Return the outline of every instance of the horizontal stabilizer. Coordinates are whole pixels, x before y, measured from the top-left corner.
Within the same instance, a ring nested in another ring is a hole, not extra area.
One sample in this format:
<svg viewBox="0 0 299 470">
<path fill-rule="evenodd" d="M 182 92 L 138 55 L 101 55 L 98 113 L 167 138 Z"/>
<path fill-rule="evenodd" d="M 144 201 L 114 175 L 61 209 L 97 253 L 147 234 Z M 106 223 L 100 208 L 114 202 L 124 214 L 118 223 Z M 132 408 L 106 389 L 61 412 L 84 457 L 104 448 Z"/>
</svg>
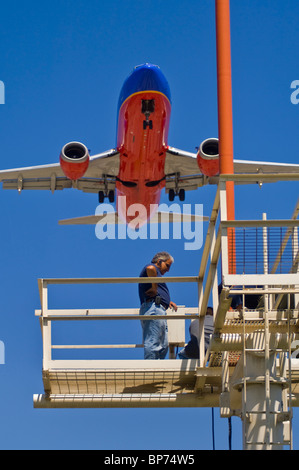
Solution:
<svg viewBox="0 0 299 470">
<path fill-rule="evenodd" d="M 110 224 L 124 224 L 125 222 L 120 218 L 116 212 L 110 212 L 112 213 L 107 213 L 99 215 L 95 215 L 85 216 L 74 218 L 61 220 L 59 221 L 59 225 L 96 225 L 97 223 Z"/>
<path fill-rule="evenodd" d="M 148 222 L 149 223 L 166 223 L 187 222 L 191 222 L 189 221 L 196 222 L 209 221 L 209 217 L 205 216 L 196 215 L 190 214 L 166 212 L 158 211 L 158 212 L 154 214 Z"/>
<path fill-rule="evenodd" d="M 117 212 L 113 212 L 99 215 L 93 215 L 61 220 L 59 221 L 59 225 L 96 225 L 97 223 L 108 224 L 124 224 L 125 222 L 119 217 Z M 210 217 L 190 214 L 186 214 L 167 212 L 163 212 L 159 211 L 153 215 L 147 223 L 166 223 L 189 222 L 195 222 L 208 221 Z"/>
</svg>

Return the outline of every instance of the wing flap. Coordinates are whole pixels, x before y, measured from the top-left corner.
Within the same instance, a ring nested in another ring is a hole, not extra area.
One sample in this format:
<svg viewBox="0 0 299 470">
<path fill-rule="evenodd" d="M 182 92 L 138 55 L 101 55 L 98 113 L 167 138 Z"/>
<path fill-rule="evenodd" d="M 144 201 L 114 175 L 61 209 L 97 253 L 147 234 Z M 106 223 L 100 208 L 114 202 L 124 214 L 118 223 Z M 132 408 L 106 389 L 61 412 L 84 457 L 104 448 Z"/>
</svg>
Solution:
<svg viewBox="0 0 299 470">
<path fill-rule="evenodd" d="M 62 190 L 66 188 L 72 188 L 72 182 L 66 178 L 57 178 L 55 177 L 54 181 L 53 178 L 43 179 L 35 178 L 37 179 L 25 179 L 21 178 L 8 180 L 3 180 L 3 189 L 11 189 L 20 191 L 25 190 Z"/>
<path fill-rule="evenodd" d="M 72 181 L 67 178 L 57 178 L 53 174 L 51 178 L 40 178 L 32 179 L 22 178 L 7 180 L 3 180 L 3 189 L 8 190 L 17 190 L 20 192 L 23 190 L 50 190 L 53 192 L 56 190 L 62 190 L 68 188 L 75 188 L 87 193 L 97 193 L 102 190 L 106 190 L 110 191 L 115 189 L 115 180 L 109 179 L 108 183 L 104 178 L 94 179 L 82 178 L 76 181 Z"/>
</svg>

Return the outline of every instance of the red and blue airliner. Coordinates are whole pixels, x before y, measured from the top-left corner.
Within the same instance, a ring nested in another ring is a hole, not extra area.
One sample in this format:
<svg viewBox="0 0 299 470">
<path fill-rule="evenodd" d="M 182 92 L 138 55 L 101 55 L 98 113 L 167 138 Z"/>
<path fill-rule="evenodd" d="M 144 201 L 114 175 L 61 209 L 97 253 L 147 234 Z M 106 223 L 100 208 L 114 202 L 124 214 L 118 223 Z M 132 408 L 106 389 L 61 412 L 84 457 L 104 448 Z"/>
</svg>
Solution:
<svg viewBox="0 0 299 470">
<path fill-rule="evenodd" d="M 75 188 L 85 192 L 97 193 L 99 202 L 103 203 L 107 198 L 110 203 L 116 202 L 116 213 L 129 224 L 136 215 L 129 213 L 128 208 L 138 204 L 145 208 L 140 223 L 152 219 L 159 203 L 162 190 L 166 190 L 171 202 L 176 196 L 182 202 L 185 198 L 185 190 L 195 190 L 206 184 L 217 184 L 219 175 L 219 155 L 217 138 L 208 138 L 201 143 L 196 153 L 191 153 L 168 146 L 168 135 L 171 111 L 171 92 L 167 81 L 159 66 L 148 63 L 135 67 L 123 85 L 119 97 L 117 115 L 117 136 L 116 147 L 108 151 L 92 156 L 85 145 L 79 142 L 68 142 L 60 152 L 59 163 L 0 171 L 0 180 L 3 184 L 3 189 L 16 189 L 20 191 L 27 189 L 48 189 L 52 191 L 68 188 Z M 234 173 L 268 173 L 299 172 L 299 165 L 238 160 L 234 160 Z M 88 216 L 75 219 L 68 219 L 63 223 L 95 223 L 100 217 Z"/>
</svg>

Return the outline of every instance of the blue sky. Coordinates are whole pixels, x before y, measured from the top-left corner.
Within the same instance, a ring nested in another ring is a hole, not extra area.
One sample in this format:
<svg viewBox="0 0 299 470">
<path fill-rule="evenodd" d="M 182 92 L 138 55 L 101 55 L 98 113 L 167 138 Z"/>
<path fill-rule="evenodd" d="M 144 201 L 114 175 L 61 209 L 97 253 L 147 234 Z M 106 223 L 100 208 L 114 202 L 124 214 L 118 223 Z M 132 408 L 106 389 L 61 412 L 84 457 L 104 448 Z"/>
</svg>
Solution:
<svg viewBox="0 0 299 470">
<path fill-rule="evenodd" d="M 0 79 L 5 85 L 5 105 L 0 105 L 1 169 L 55 163 L 64 144 L 72 140 L 83 141 L 94 154 L 114 147 L 116 140 L 116 112 L 119 93 L 123 82 L 134 66 L 146 62 L 158 63 L 168 80 L 173 102 L 169 136 L 170 146 L 193 152 L 203 139 L 218 135 L 217 118 L 215 29 L 214 0 L 162 1 L 66 0 L 47 3 L 14 0 L 1 5 L 0 52 Z M 39 277 L 97 277 L 136 276 L 156 251 L 167 249 L 176 258 L 170 275 L 197 275 L 202 251 L 186 251 L 181 240 L 97 240 L 94 227 L 58 227 L 59 219 L 94 214 L 97 206 L 97 196 L 64 189 L 61 193 L 0 191 L 1 223 L 1 282 L 0 339 L 5 345 L 5 365 L 0 365 L 0 449 L 212 449 L 211 409 L 119 410 L 33 410 L 33 393 L 42 393 L 42 345 L 39 323 L 33 311 L 40 307 L 37 283 Z M 291 103 L 291 81 L 298 79 L 298 29 L 299 3 L 295 0 L 231 0 L 231 20 L 234 144 L 235 158 L 254 160 L 298 163 L 299 133 L 299 106 Z M 290 218 L 298 196 L 298 183 L 236 188 L 236 218 L 261 218 L 264 211 L 272 218 Z M 122 286 L 115 288 L 59 289 L 51 291 L 50 305 L 54 307 L 138 307 L 137 286 Z M 172 285 L 171 289 L 175 303 L 193 306 L 197 303 L 196 286 Z M 186 203 L 203 203 L 205 214 L 209 216 L 216 188 L 205 187 L 187 195 Z M 217 449 L 228 449 L 228 425 L 215 409 L 215 436 Z M 241 420 L 233 417 L 233 449 L 241 448 Z M 139 325 L 125 330 L 124 342 L 140 342 Z M 56 341 L 70 340 L 79 333 L 74 329 L 57 331 Z M 294 430 L 294 447 L 298 449 L 298 413 L 295 409 Z M 118 341 L 124 331 L 120 324 L 109 334 Z M 100 341 L 101 331 L 93 329 L 86 340 Z"/>
</svg>

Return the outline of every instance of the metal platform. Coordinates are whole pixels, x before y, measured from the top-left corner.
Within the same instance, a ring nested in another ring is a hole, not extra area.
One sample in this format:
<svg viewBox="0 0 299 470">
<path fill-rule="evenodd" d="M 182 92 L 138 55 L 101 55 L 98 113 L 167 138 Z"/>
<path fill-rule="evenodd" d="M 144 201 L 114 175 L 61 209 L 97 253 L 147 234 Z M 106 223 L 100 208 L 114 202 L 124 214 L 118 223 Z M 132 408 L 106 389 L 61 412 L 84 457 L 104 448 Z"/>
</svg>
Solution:
<svg viewBox="0 0 299 470">
<path fill-rule="evenodd" d="M 34 395 L 34 407 L 74 407 L 166 407 L 170 406 L 189 407 L 219 407 L 222 388 L 224 356 L 229 370 L 229 380 L 232 388 L 240 375 L 240 365 L 243 359 L 243 329 L 248 334 L 264 330 L 264 321 L 260 319 L 262 311 L 245 311 L 245 324 L 239 311 L 229 311 L 222 328 L 217 330 L 217 336 L 212 339 L 207 363 L 201 368 L 198 360 L 189 360 L 171 359 L 163 361 L 135 360 L 49 360 L 43 371 L 44 395 Z M 284 337 L 290 328 L 293 332 L 298 331 L 298 311 L 292 313 L 293 321 L 290 327 L 287 323 L 288 312 L 279 311 L 280 322 L 275 314 L 270 322 L 270 331 L 281 336 L 280 343 L 275 344 L 276 350 L 288 348 L 288 343 Z M 292 405 L 299 406 L 299 359 L 291 359 Z M 242 397 L 239 388 L 231 398 L 230 406 L 237 414 L 242 406 Z M 124 310 L 123 315 L 127 318 L 134 314 Z M 55 317 L 61 319 L 61 314 Z M 187 309 L 192 312 L 196 309 Z"/>
</svg>

